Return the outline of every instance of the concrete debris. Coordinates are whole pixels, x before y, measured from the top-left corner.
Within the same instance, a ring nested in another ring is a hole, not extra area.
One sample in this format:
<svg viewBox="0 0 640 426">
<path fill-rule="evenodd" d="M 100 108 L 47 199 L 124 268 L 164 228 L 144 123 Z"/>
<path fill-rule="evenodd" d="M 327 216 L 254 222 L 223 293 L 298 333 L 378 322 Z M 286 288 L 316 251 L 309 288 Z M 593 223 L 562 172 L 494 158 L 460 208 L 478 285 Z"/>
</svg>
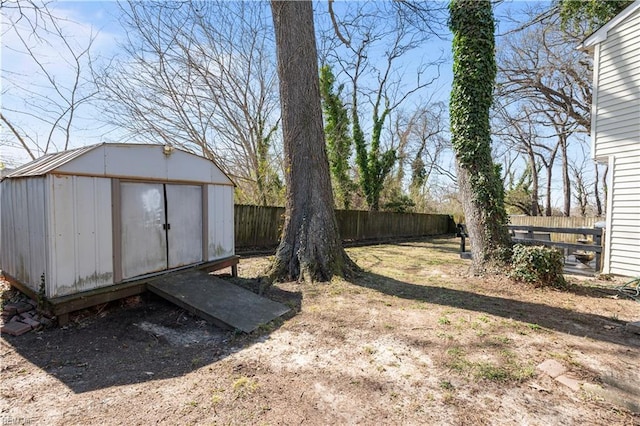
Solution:
<svg viewBox="0 0 640 426">
<path fill-rule="evenodd" d="M 20 336 L 32 330 L 38 330 L 50 327 L 54 325 L 54 320 L 37 311 L 37 302 L 29 298 L 21 293 L 17 292 L 17 294 L 5 303 L 0 314 L 0 333 L 15 336 Z"/>
</svg>

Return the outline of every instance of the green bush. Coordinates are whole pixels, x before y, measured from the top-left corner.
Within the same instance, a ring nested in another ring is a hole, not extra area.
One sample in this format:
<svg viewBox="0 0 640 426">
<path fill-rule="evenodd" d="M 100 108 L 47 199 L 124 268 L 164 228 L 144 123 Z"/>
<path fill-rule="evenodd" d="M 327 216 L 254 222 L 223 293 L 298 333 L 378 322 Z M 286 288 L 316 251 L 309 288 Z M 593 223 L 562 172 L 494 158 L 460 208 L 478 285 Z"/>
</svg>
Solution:
<svg viewBox="0 0 640 426">
<path fill-rule="evenodd" d="M 551 286 L 558 288 L 564 288 L 567 284 L 563 276 L 563 268 L 564 260 L 562 252 L 554 248 L 544 246 L 526 245 L 517 244 L 513 248 L 512 263 L 512 267 L 509 274 L 514 280 L 533 284 L 540 287 Z"/>
</svg>

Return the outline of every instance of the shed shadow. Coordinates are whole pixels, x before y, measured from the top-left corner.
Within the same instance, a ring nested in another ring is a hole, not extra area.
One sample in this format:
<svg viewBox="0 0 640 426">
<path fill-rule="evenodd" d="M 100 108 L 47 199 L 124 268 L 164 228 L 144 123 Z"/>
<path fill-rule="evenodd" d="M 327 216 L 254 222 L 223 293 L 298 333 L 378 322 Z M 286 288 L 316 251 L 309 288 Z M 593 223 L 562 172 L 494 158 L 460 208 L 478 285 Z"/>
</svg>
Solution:
<svg viewBox="0 0 640 426">
<path fill-rule="evenodd" d="M 10 346 L 27 361 L 50 374 L 77 394 L 112 387 L 173 378 L 185 375 L 204 366 L 217 362 L 257 342 L 267 340 L 270 334 L 283 324 L 283 319 L 278 319 L 249 334 L 220 329 L 151 293 L 147 292 L 141 295 L 84 310 L 72 315 L 70 325 L 37 332 L 33 332 L 17 337 L 2 335 L 3 343 Z M 275 288 L 264 295 L 291 307 L 288 319 L 299 312 L 303 294 Z M 4 374 L 11 374 L 12 369 L 21 370 L 22 365 L 4 365 Z M 251 288 L 253 283 L 237 282 Z M 235 281 L 252 281 L 235 278 Z"/>
<path fill-rule="evenodd" d="M 538 325 L 545 328 L 570 335 L 581 336 L 601 341 L 609 342 L 630 347 L 640 348 L 640 335 L 631 334 L 624 331 L 625 322 L 593 313 L 578 312 L 573 310 L 544 304 L 482 294 L 471 291 L 426 285 L 416 285 L 373 273 L 367 272 L 350 281 L 354 284 L 375 290 L 385 294 L 412 300 L 474 311 Z"/>
</svg>

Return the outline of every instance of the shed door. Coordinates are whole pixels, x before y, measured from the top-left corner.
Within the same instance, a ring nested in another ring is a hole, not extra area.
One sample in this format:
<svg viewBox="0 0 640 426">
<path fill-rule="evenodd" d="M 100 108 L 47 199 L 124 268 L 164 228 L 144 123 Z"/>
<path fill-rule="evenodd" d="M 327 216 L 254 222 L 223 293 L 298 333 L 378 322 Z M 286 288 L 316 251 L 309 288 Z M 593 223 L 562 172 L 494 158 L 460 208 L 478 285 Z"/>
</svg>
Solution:
<svg viewBox="0 0 640 426">
<path fill-rule="evenodd" d="M 163 270 L 167 268 L 166 254 L 167 248 L 166 231 L 164 230 L 165 218 L 164 188 L 163 184 L 136 183 L 126 183 L 122 182 L 120 187 L 121 197 L 121 240 L 122 274 L 123 278 L 128 278 L 152 272 Z"/>
<path fill-rule="evenodd" d="M 201 186 L 183 185 L 166 185 L 167 222 L 170 226 L 167 232 L 168 242 L 168 267 L 173 268 L 202 261 L 202 190 Z"/>
<path fill-rule="evenodd" d="M 199 262 L 202 260 L 202 195 L 201 186 L 122 182 L 120 187 L 121 197 L 121 239 L 122 275 L 124 279 Z"/>
</svg>

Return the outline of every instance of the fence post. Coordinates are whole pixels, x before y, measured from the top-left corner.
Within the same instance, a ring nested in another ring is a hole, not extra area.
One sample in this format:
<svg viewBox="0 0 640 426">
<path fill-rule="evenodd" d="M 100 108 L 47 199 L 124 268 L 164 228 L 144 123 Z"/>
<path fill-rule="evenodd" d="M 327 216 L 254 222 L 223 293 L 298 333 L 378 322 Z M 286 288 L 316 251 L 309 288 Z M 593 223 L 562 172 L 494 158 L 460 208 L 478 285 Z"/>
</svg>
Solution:
<svg viewBox="0 0 640 426">
<path fill-rule="evenodd" d="M 604 229 L 600 228 L 599 233 L 594 235 L 594 242 L 600 249 L 600 251 L 595 253 L 595 261 L 596 259 L 595 267 L 596 273 L 597 273 L 601 272 L 602 260 L 602 236 L 603 230 Z"/>
</svg>

